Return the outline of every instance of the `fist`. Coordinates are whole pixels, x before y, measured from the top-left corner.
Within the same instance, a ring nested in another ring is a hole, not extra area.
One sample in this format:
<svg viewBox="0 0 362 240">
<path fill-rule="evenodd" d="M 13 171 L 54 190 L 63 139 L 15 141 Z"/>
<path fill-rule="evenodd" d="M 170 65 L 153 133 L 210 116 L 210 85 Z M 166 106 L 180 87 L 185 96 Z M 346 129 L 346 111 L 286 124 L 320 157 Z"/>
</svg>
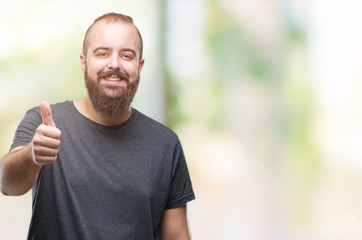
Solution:
<svg viewBox="0 0 362 240">
<path fill-rule="evenodd" d="M 45 164 L 53 163 L 56 161 L 59 147 L 60 146 L 61 130 L 57 129 L 53 120 L 52 114 L 50 106 L 46 101 L 42 101 L 40 105 L 43 121 L 38 127 L 35 132 L 32 142 L 32 156 L 34 163 L 41 166 Z"/>
</svg>

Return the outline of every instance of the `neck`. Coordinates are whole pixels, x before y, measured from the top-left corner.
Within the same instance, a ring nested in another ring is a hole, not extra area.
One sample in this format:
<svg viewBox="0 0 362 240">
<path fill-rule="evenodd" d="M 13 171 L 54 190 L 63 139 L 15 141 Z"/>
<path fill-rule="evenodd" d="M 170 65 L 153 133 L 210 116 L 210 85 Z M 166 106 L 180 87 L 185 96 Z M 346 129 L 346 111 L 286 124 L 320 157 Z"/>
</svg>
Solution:
<svg viewBox="0 0 362 240">
<path fill-rule="evenodd" d="M 118 115 L 111 115 L 105 112 L 100 112 L 95 110 L 89 97 L 88 96 L 84 98 L 79 100 L 74 101 L 74 103 L 77 109 L 81 114 L 95 122 L 96 122 L 102 125 L 108 126 L 112 126 L 119 125 L 123 123 L 127 120 L 128 120 L 132 113 L 132 109 L 130 108 L 127 109 L 122 113 Z"/>
</svg>

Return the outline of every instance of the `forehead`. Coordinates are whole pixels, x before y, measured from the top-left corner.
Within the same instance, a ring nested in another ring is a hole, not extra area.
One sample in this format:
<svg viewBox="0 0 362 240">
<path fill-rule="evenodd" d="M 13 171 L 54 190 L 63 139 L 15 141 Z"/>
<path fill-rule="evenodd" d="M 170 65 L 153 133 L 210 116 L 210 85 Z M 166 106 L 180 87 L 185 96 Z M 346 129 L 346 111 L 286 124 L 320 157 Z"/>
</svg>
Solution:
<svg viewBox="0 0 362 240">
<path fill-rule="evenodd" d="M 108 22 L 104 20 L 94 24 L 90 30 L 86 40 L 88 45 L 88 51 L 93 51 L 91 50 L 100 47 L 105 47 L 113 49 L 118 48 L 130 48 L 134 50 L 138 53 L 138 50 L 141 43 L 136 29 L 133 25 L 129 23 L 119 22 Z"/>
</svg>

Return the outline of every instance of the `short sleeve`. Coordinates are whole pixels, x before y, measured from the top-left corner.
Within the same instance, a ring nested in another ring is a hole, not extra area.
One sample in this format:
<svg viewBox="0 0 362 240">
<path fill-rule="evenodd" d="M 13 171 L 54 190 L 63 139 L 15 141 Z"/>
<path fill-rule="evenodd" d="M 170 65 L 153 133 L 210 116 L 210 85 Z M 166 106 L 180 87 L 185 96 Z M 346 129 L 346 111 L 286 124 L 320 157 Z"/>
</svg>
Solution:
<svg viewBox="0 0 362 240">
<path fill-rule="evenodd" d="M 27 112 L 22 120 L 18 126 L 16 130 L 12 145 L 11 144 L 10 150 L 14 148 L 19 146 L 23 146 L 27 144 L 31 141 L 38 126 L 42 123 L 42 119 L 40 111 L 40 110 L 39 106 L 38 108 L 34 108 L 28 111 Z"/>
<path fill-rule="evenodd" d="M 191 180 L 186 161 L 182 148 L 180 141 L 178 141 L 175 148 L 174 157 L 174 161 L 170 191 L 168 202 L 165 209 L 170 209 L 175 208 L 195 199 L 195 195 L 193 189 Z"/>
</svg>

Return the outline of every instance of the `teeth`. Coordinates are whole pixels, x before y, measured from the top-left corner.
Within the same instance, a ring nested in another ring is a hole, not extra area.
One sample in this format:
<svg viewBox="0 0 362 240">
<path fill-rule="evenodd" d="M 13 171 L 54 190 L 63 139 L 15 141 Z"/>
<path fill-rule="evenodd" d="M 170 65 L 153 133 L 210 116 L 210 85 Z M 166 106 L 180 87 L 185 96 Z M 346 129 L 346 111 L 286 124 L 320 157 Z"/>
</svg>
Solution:
<svg viewBox="0 0 362 240">
<path fill-rule="evenodd" d="M 120 81 L 120 78 L 116 77 L 107 77 L 106 79 L 110 81 Z"/>
</svg>

